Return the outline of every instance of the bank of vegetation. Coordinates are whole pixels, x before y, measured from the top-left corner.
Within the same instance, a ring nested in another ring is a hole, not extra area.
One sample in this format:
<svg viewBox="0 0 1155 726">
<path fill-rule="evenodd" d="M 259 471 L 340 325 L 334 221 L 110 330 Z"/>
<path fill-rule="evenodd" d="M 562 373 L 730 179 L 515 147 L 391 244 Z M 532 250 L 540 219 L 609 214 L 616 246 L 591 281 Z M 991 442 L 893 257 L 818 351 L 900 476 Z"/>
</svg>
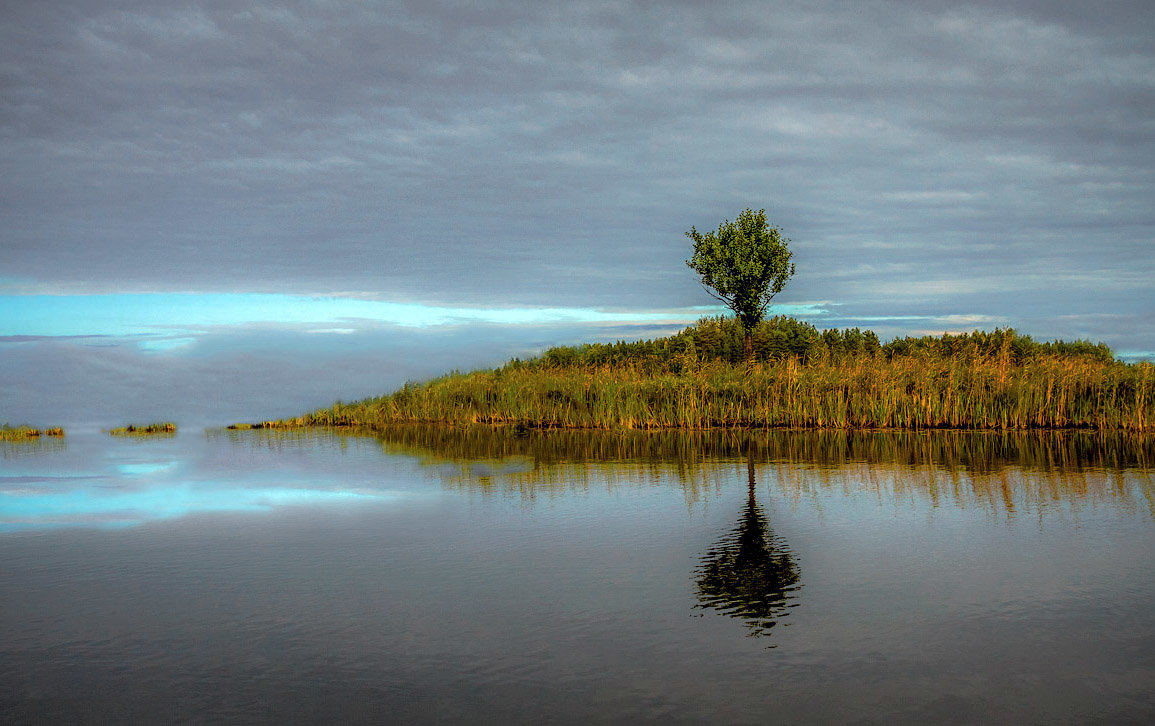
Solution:
<svg viewBox="0 0 1155 726">
<path fill-rule="evenodd" d="M 125 426 L 111 429 L 107 432 L 114 436 L 135 436 L 168 435 L 175 434 L 177 428 L 175 423 L 169 422 L 157 422 L 144 425 L 129 424 Z"/>
<path fill-rule="evenodd" d="M 28 426 L 13 426 L 8 424 L 0 425 L 0 440 L 5 441 L 25 441 L 38 439 L 43 436 L 48 437 L 64 437 L 64 430 L 59 427 L 53 427 L 42 429 L 33 428 Z"/>
<path fill-rule="evenodd" d="M 902 429 L 1086 429 L 1143 431 L 1155 428 L 1155 365 L 1117 362 L 1107 346 L 1083 341 L 1040 342 L 1012 330 L 898 339 L 882 344 L 875 333 L 856 329 L 818 331 L 814 326 L 784 316 L 760 321 L 748 332 L 734 319 L 708 318 L 672 336 L 653 340 L 552 348 L 532 360 L 513 360 L 500 368 L 452 374 L 423 383 L 408 384 L 392 394 L 334 406 L 270 426 L 313 425 L 381 428 L 401 423 L 502 424 L 526 428 L 632 429 L 746 427 Z"/>
<path fill-rule="evenodd" d="M 229 430 L 251 430 L 274 429 L 294 428 L 300 425 L 293 420 L 288 420 L 284 421 L 266 421 L 250 423 L 244 422 L 231 424 L 226 427 Z"/>
</svg>

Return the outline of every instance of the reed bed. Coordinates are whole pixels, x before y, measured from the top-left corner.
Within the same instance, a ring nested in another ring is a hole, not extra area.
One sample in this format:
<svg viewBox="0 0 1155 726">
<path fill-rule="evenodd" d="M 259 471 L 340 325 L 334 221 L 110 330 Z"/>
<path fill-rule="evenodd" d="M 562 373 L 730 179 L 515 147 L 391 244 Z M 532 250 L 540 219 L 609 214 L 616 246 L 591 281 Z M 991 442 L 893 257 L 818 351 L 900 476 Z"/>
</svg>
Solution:
<svg viewBox="0 0 1155 726">
<path fill-rule="evenodd" d="M 918 356 L 875 358 L 813 360 L 805 364 L 793 358 L 740 365 L 712 361 L 676 372 L 650 373 L 640 366 L 562 367 L 519 366 L 447 376 L 418 385 L 408 385 L 391 395 L 334 406 L 291 421 L 298 424 L 380 427 L 405 422 L 506 424 L 550 428 L 628 429 L 749 427 L 924 429 L 935 428 L 1014 430 L 1081 428 L 1104 430 L 1149 431 L 1155 423 L 1155 366 L 1058 357 L 1036 358 L 1017 366 L 997 361 L 966 361 Z"/>
<path fill-rule="evenodd" d="M 157 422 L 144 425 L 139 425 L 131 424 L 109 430 L 108 433 L 114 436 L 137 436 L 160 435 L 172 435 L 177 431 L 177 427 L 175 423 L 169 422 Z"/>
<path fill-rule="evenodd" d="M 554 348 L 527 362 L 515 359 L 501 368 L 449 375 L 419 384 L 408 384 L 392 394 L 349 404 L 341 403 L 297 418 L 263 424 L 269 427 L 311 425 L 383 427 L 401 423 L 501 424 L 532 428 L 633 429 L 691 428 L 940 429 L 1014 430 L 1070 428 L 1143 432 L 1155 429 L 1155 365 L 1117 362 L 1105 345 L 1084 341 L 1040 343 L 1012 330 L 898 339 L 882 345 L 873 331 L 824 330 L 780 316 L 763 322 L 753 332 L 753 357 L 745 360 L 742 329 L 732 320 L 708 317 L 672 336 L 653 340 Z"/>
<path fill-rule="evenodd" d="M 6 424 L 0 427 L 0 440 L 5 441 L 25 441 L 38 439 L 43 436 L 48 437 L 64 437 L 64 432 L 63 428 L 57 427 L 53 427 L 42 429 L 38 429 L 27 426 L 12 426 Z"/>
<path fill-rule="evenodd" d="M 283 421 L 266 421 L 250 423 L 243 422 L 231 424 L 226 427 L 229 430 L 248 430 L 279 429 L 294 428 L 299 425 L 290 420 Z"/>
</svg>

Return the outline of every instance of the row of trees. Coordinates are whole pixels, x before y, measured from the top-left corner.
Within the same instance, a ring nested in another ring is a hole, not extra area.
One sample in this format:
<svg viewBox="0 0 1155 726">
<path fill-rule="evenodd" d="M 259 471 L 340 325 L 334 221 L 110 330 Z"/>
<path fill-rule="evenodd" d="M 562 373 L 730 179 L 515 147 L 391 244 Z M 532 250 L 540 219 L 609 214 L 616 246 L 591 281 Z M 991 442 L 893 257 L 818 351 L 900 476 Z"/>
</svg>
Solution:
<svg viewBox="0 0 1155 726">
<path fill-rule="evenodd" d="M 888 360 L 904 357 L 947 358 L 960 360 L 1004 362 L 1016 366 L 1041 356 L 1062 356 L 1102 362 L 1111 362 L 1114 356 L 1108 346 L 1084 341 L 1039 342 L 1012 329 L 932 336 L 898 338 L 883 345 L 874 332 L 857 328 L 820 330 L 808 323 L 782 315 L 760 320 L 748 329 L 738 318 L 707 317 L 672 336 L 651 340 L 599 343 L 551 348 L 532 361 L 514 361 L 513 366 L 536 365 L 556 367 L 593 367 L 629 365 L 668 369 L 689 362 L 717 361 L 735 364 L 745 360 L 764 361 L 793 357 L 804 363 L 816 358 L 837 359 L 882 357 Z"/>
</svg>

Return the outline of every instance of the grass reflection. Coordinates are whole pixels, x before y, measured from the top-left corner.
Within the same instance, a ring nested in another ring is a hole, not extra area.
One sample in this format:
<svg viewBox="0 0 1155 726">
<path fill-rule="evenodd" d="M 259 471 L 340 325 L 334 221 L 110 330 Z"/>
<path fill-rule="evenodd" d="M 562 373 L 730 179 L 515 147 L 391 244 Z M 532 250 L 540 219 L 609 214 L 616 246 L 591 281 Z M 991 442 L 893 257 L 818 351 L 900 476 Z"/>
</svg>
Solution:
<svg viewBox="0 0 1155 726">
<path fill-rule="evenodd" d="M 1025 512 L 1076 511 L 1105 504 L 1108 509 L 1155 517 L 1151 463 L 1155 460 L 1155 438 L 1072 432 L 1018 433 L 811 431 L 590 431 L 406 425 L 371 432 L 386 454 L 414 458 L 449 488 L 491 496 L 509 496 L 531 505 L 539 498 L 620 488 L 680 486 L 688 505 L 713 499 L 744 479 L 747 494 L 731 529 L 705 539 L 691 576 L 696 608 L 736 619 L 752 637 L 770 637 L 794 606 L 801 605 L 802 568 L 785 539 L 774 532 L 758 494 L 796 503 L 811 499 L 818 503 L 862 497 L 880 503 L 909 501 L 920 507 L 976 508 L 1010 520 Z M 344 442 L 347 430 L 300 429 L 230 432 L 226 435 L 256 446 L 280 447 L 318 438 Z"/>
<path fill-rule="evenodd" d="M 425 465 L 435 468 L 449 485 L 489 492 L 517 493 L 529 500 L 543 492 L 589 488 L 597 480 L 611 486 L 672 480 L 681 484 L 689 501 L 698 501 L 733 476 L 733 464 L 749 458 L 761 467 L 774 466 L 775 476 L 765 478 L 795 500 L 829 489 L 872 492 L 884 497 L 925 500 L 932 505 L 979 506 L 1008 514 L 1082 503 L 1109 503 L 1128 509 L 1141 508 L 1155 515 L 1152 468 L 1155 463 L 1155 437 L 1087 432 L 1048 432 L 738 431 L 520 431 L 506 427 L 398 426 L 374 433 L 387 453 L 417 456 Z"/>
<path fill-rule="evenodd" d="M 33 456 L 64 451 L 67 447 L 64 437 L 48 436 L 37 437 L 18 440 L 8 440 L 0 439 L 0 459 L 15 459 L 28 456 Z"/>
</svg>

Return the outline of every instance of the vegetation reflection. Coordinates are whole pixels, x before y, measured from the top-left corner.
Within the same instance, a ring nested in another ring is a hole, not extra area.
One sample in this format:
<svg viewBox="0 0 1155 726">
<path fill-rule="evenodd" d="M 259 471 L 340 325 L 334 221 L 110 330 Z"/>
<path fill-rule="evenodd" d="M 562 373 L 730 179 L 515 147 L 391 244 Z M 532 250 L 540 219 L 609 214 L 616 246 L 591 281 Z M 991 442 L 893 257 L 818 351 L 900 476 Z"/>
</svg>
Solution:
<svg viewBox="0 0 1155 726">
<path fill-rule="evenodd" d="M 758 466 L 775 468 L 774 485 L 787 497 L 797 501 L 836 489 L 852 493 L 865 491 L 893 500 L 919 500 L 931 506 L 979 507 L 1007 515 L 1105 503 L 1125 509 L 1141 509 L 1155 515 L 1153 468 L 1155 464 L 1155 437 L 1089 432 L 1040 432 L 748 431 L 736 430 L 643 432 L 521 431 L 506 427 L 402 426 L 375 432 L 387 453 L 414 456 L 439 473 L 446 484 L 492 493 L 519 494 L 530 501 L 540 494 L 587 488 L 598 481 L 608 486 L 662 482 L 681 484 L 689 502 L 698 501 L 733 479 L 733 464 L 751 456 Z"/>
<path fill-rule="evenodd" d="M 12 440 L 0 438 L 0 459 L 14 459 L 26 456 L 31 456 L 64 451 L 67 447 L 64 436 L 49 435 Z"/>
<path fill-rule="evenodd" d="M 700 607 L 713 609 L 744 621 L 754 637 L 767 634 L 787 612 L 793 592 L 800 588 L 800 573 L 785 543 L 772 532 L 766 516 L 757 502 L 753 457 L 747 459 L 748 493 L 747 501 L 737 526 L 703 555 L 695 572 L 696 592 Z"/>
<path fill-rule="evenodd" d="M 364 433 L 377 439 L 387 454 L 415 457 L 446 486 L 521 498 L 530 504 L 537 497 L 596 487 L 680 485 L 689 504 L 702 501 L 734 480 L 734 465 L 751 457 L 776 492 L 795 502 L 837 491 L 929 506 L 977 507 L 1007 517 L 1101 505 L 1155 516 L 1155 436 L 1084 431 L 1011 432 L 804 430 L 666 430 L 654 431 L 520 430 L 514 427 L 405 425 Z M 342 446 L 370 439 L 347 435 L 350 430 L 309 429 L 228 431 L 227 435 L 239 442 L 276 448 L 303 443 Z"/>
<path fill-rule="evenodd" d="M 802 585 L 800 568 L 786 542 L 774 532 L 756 496 L 759 475 L 765 483 L 761 491 L 790 508 L 811 498 L 819 508 L 832 498 L 864 496 L 881 505 L 974 508 L 1009 521 L 1024 514 L 1075 514 L 1100 507 L 1111 511 L 1155 517 L 1155 437 L 1081 432 L 928 432 L 796 430 L 623 431 L 521 430 L 512 427 L 405 425 L 348 437 L 348 430 L 309 429 L 228 431 L 227 436 L 238 444 L 276 448 L 300 445 L 359 446 L 376 441 L 388 455 L 414 458 L 444 486 L 486 496 L 510 496 L 532 506 L 538 498 L 626 487 L 681 487 L 688 506 L 718 497 L 744 479 L 746 498 L 736 525 L 701 554 L 692 574 L 697 606 L 741 620 L 752 636 L 768 636 L 795 604 Z"/>
</svg>

